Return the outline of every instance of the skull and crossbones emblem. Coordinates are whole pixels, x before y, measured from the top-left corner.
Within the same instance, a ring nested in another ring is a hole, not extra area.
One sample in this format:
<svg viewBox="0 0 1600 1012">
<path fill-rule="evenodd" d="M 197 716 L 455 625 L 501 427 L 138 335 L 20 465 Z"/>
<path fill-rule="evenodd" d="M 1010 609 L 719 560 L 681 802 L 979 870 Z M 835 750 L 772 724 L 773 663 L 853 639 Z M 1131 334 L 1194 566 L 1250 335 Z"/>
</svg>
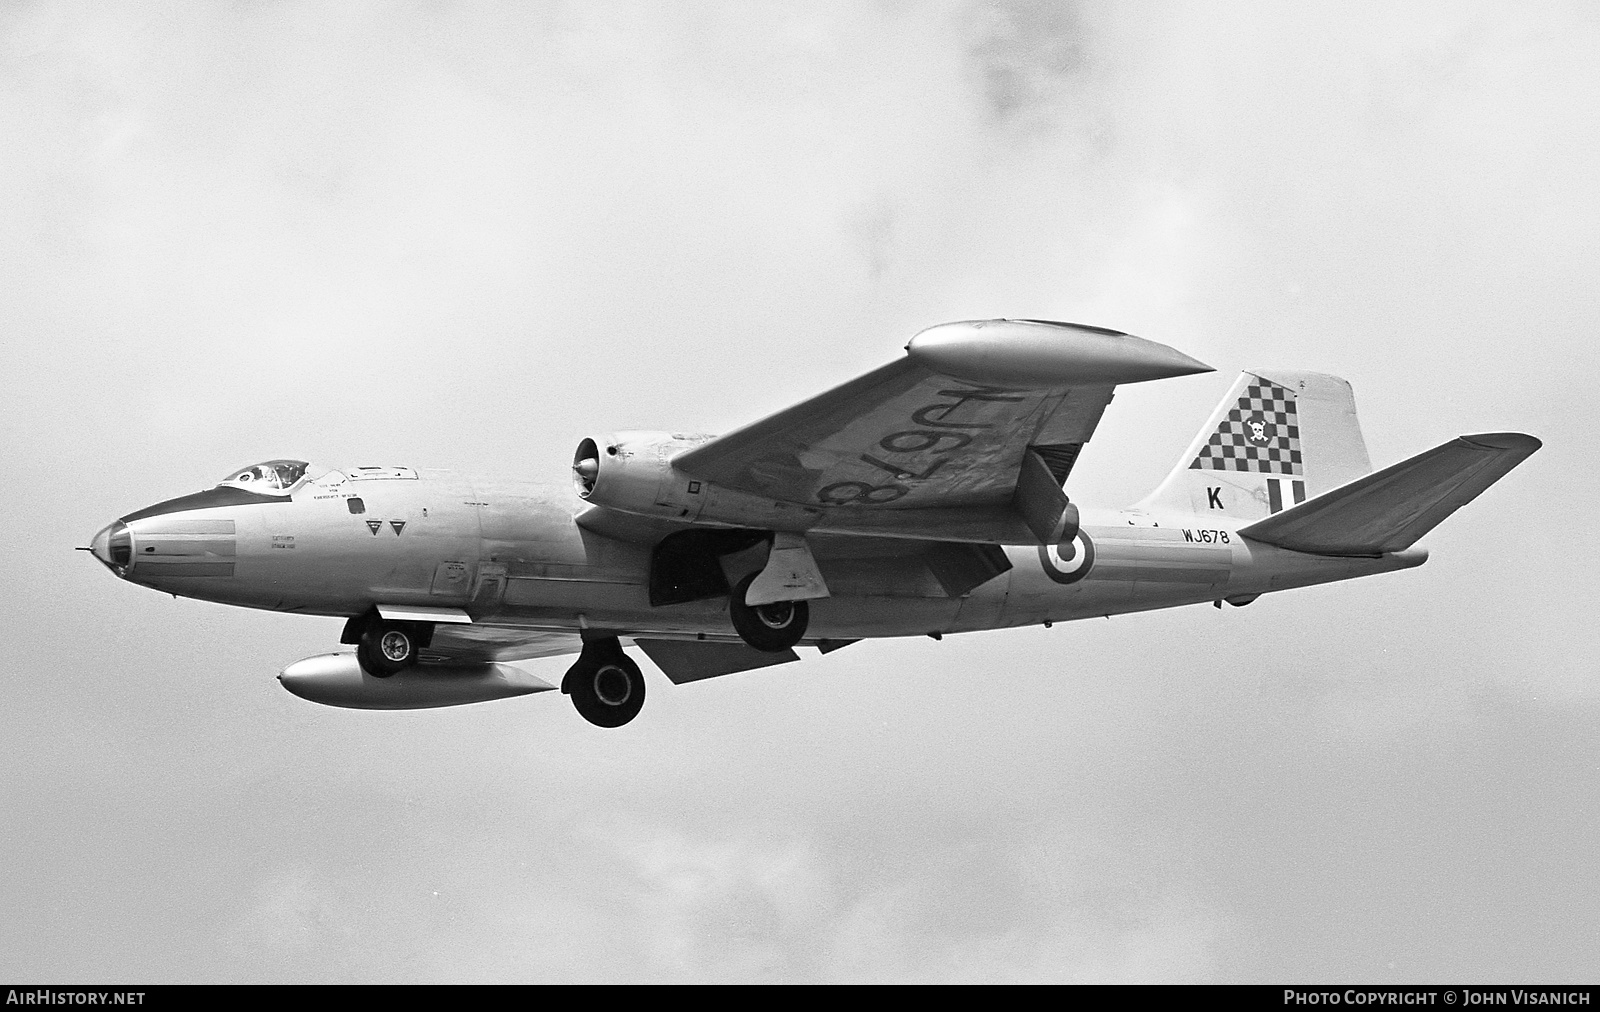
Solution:
<svg viewBox="0 0 1600 1012">
<path fill-rule="evenodd" d="M 1248 429 L 1247 438 L 1250 443 L 1257 445 L 1264 445 L 1270 441 L 1266 422 L 1261 419 L 1250 419 L 1246 423 Z"/>
</svg>

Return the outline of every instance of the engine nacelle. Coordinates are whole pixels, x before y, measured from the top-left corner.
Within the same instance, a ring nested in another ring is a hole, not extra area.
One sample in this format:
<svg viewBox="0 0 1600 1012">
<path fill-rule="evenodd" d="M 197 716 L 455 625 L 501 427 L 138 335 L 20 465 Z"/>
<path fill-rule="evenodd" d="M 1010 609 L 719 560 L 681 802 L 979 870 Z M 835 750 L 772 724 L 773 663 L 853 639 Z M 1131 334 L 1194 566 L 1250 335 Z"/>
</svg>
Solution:
<svg viewBox="0 0 1600 1012">
<path fill-rule="evenodd" d="M 616 432 L 599 440 L 587 438 L 581 441 L 574 455 L 573 470 L 574 484 L 579 496 L 592 503 L 630 513 L 690 520 L 698 518 L 703 502 L 702 482 L 684 475 L 669 464 L 673 456 L 710 438 L 649 431 Z"/>
</svg>

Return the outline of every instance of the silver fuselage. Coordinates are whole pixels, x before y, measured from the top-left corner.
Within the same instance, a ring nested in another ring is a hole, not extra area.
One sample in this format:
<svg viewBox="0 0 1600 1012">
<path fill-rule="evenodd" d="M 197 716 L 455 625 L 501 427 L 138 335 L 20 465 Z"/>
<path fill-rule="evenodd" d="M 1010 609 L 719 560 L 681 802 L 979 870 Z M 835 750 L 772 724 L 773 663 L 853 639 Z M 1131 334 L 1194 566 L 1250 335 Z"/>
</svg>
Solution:
<svg viewBox="0 0 1600 1012">
<path fill-rule="evenodd" d="M 113 566 L 123 578 L 171 594 L 247 607 L 316 615 L 354 616 L 382 604 L 464 609 L 475 624 L 549 630 L 616 630 L 621 634 L 735 640 L 725 597 L 653 608 L 647 592 L 652 545 L 602 536 L 576 523 L 586 507 L 567 482 L 553 484 L 469 477 L 450 471 L 418 470 L 410 477 L 302 483 L 275 501 L 200 506 L 131 519 L 126 523 L 127 565 Z M 909 577 L 891 562 L 821 560 L 832 597 L 812 602 L 807 641 L 950 633 L 1069 620 L 1228 599 L 1243 602 L 1258 594 L 1416 566 L 1427 558 L 1422 548 L 1368 558 L 1332 558 L 1291 552 L 1241 538 L 1228 518 L 1085 510 L 1075 559 L 1033 546 L 1007 547 L 1012 568 L 961 597 L 948 597 L 930 579 Z M 102 531 L 94 551 L 110 564 Z"/>
</svg>

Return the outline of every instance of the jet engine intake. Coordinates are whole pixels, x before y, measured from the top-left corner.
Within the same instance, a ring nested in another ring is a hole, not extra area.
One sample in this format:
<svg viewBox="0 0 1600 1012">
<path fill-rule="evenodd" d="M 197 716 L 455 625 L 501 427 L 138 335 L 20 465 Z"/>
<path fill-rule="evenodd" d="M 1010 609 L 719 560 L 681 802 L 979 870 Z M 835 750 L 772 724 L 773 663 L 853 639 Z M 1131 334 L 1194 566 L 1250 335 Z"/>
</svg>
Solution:
<svg viewBox="0 0 1600 1012">
<path fill-rule="evenodd" d="M 702 483 L 678 472 L 669 464 L 672 457 L 706 439 L 662 432 L 628 431 L 582 440 L 575 451 L 572 465 L 574 486 L 580 497 L 594 504 L 630 513 L 690 521 L 698 516 L 703 501 Z"/>
</svg>

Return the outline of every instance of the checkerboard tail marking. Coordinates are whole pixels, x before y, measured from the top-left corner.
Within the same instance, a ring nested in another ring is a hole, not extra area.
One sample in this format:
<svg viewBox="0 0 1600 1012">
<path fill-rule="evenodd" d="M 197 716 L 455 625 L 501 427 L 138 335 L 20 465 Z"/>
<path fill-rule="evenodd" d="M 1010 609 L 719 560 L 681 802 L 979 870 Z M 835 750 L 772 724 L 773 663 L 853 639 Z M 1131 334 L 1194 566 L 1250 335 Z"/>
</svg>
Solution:
<svg viewBox="0 0 1600 1012">
<path fill-rule="evenodd" d="M 1300 435 L 1295 400 L 1289 390 L 1256 377 L 1192 462 L 1189 469 L 1303 475 Z"/>
</svg>

